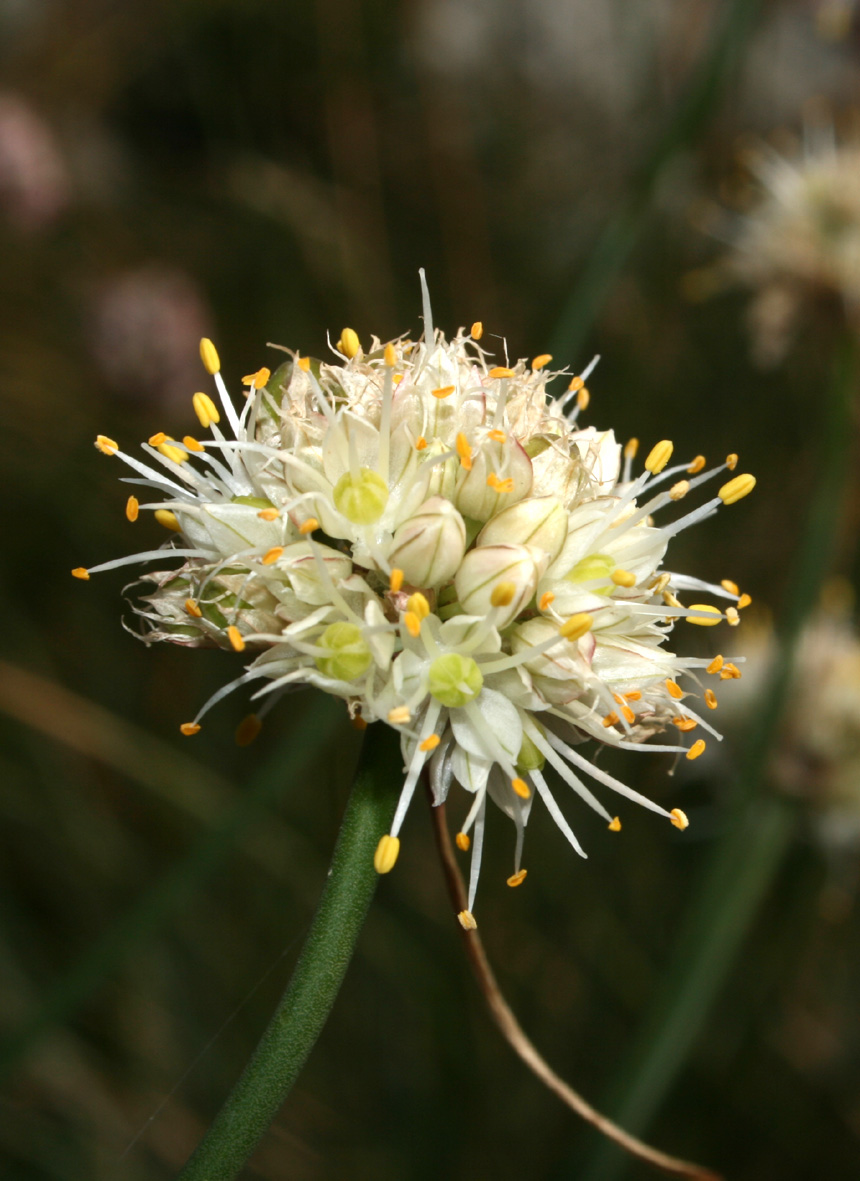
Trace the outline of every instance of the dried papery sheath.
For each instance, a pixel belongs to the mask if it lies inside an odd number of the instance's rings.
[[[196,733],[206,712],[237,686],[253,684],[259,717],[284,691],[308,684],[345,699],[354,721],[392,726],[400,733],[406,776],[392,827],[376,856],[379,873],[394,868],[400,828],[422,771],[427,767],[436,802],[444,802],[455,780],[470,796],[456,844],[472,854],[467,927],[472,926],[488,799],[509,816],[517,829],[511,885],[523,882],[522,837],[536,795],[578,853],[585,855],[549,782],[549,768],[617,832],[621,821],[597,797],[634,800],[683,829],[684,812],[666,810],[601,769],[584,754],[584,741],[698,757],[711,728],[705,681],[737,667],[737,659],[678,657],[665,644],[676,622],[732,625],[749,599],[730,581],[714,586],[661,568],[670,538],[747,495],[756,481],[735,471],[736,455],[708,469],[700,455],[677,464],[669,440],[656,441],[635,475],[636,440],[621,449],[611,432],[579,427],[578,417],[589,401],[584,372],[558,397],[549,396],[549,356],[497,366],[481,347],[481,325],[450,339],[433,329],[426,287],[423,338],[362,342],[351,328],[341,332],[330,363],[293,354],[273,372],[262,368],[244,379],[244,397],[230,398],[213,343],[204,340],[200,353],[215,390],[193,395],[201,437],[152,435],[139,459],[101,435],[95,445],[131,468],[135,517],[151,511],[168,532],[162,546],[74,573],[81,578],[119,566],[156,566],[140,580],[150,588],[137,607],[145,640],[216,646],[244,654],[245,671],[211,698],[182,732]],[[703,499],[699,489],[713,480],[716,493]]]

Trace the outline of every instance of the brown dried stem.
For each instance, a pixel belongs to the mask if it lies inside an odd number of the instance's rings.
[[[652,1165],[668,1174],[704,1181],[721,1181],[719,1175],[699,1165],[676,1158],[650,1146],[625,1131],[595,1109],[557,1074],[542,1057],[524,1031],[500,990],[477,931],[465,929],[462,933],[467,956],[491,1014],[501,1032],[513,1049],[534,1074],[574,1112],[631,1155]],[[468,900],[464,882],[457,864],[447,826],[444,805],[430,807],[434,832],[446,882],[456,914],[468,908]]]

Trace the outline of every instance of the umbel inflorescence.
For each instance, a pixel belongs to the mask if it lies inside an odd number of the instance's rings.
[[[127,463],[148,500],[128,499],[127,517],[149,509],[171,535],[161,547],[74,572],[78,578],[126,564],[159,563],[138,608],[146,640],[225,647],[254,657],[242,675],[216,693],[182,732],[197,733],[202,716],[232,689],[254,681],[265,710],[284,692],[308,683],[344,699],[357,725],[380,722],[399,731],[406,775],[393,823],[376,852],[375,869],[387,873],[397,860],[401,823],[425,766],[436,803],[442,803],[455,779],[472,797],[455,843],[472,851],[468,909],[458,918],[472,928],[488,797],[512,819],[517,832],[511,886],[520,884],[523,834],[536,794],[577,852],[585,856],[544,774],[549,767],[617,831],[621,825],[587,785],[595,783],[686,827],[682,810],[667,811],[596,766],[579,749],[586,739],[634,751],[655,734],[670,733],[673,740],[644,748],[697,758],[706,745],[693,731],[716,733],[692,702],[701,693],[707,711],[717,706],[713,689],[702,690],[700,671],[726,680],[741,675],[731,659],[679,658],[664,645],[676,621],[735,625],[749,598],[728,580],[719,587],[661,569],[670,538],[752,491],[752,475],[729,477],[714,496],[684,512],[689,496],[737,463],[736,455],[707,470],[703,456],[673,466],[671,441],[656,442],[635,477],[636,439],[621,448],[611,432],[577,426],[589,397],[581,374],[558,399],[547,393],[549,355],[498,367],[484,353],[480,323],[448,340],[434,328],[424,287],[424,337],[362,347],[352,329],[343,330],[330,364],[293,354],[273,373],[264,368],[244,379],[244,404],[237,410],[224,384],[215,347],[204,339],[200,354],[219,396],[195,393],[192,404],[207,438],[151,436],[143,463],[100,435],[95,446]],[[681,604],[683,591],[730,601],[724,612],[711,603]]]

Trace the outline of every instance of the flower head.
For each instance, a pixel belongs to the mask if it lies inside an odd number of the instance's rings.
[[[842,307],[841,315],[856,332],[860,326],[860,143],[837,145],[832,133],[809,133],[803,154],[789,159],[766,144],[748,158],[759,193],[750,208],[720,229],[731,241],[731,249],[715,266],[688,275],[687,290],[694,298],[731,283],[740,283],[755,292],[749,316],[755,356],[762,365],[774,365],[784,358],[803,314],[821,308],[828,324],[834,323],[834,307]]]
[[[705,743],[681,741],[694,728],[716,733],[690,702],[709,659],[678,657],[664,647],[678,619],[705,626],[738,620],[737,607],[680,603],[679,592],[707,593],[741,607],[749,600],[731,583],[715,586],[661,570],[670,537],[748,494],[755,482],[749,474],[725,478],[716,495],[660,526],[655,518],[737,463],[736,455],[707,470],[701,457],[672,465],[672,443],[657,442],[634,477],[635,439],[622,450],[611,432],[579,427],[577,418],[589,401],[582,374],[559,399],[548,394],[548,356],[497,367],[480,346],[480,324],[448,340],[434,328],[424,287],[424,337],[362,346],[353,330],[343,330],[330,364],[293,354],[273,373],[263,368],[245,379],[245,404],[237,411],[225,387],[215,346],[204,340],[200,354],[219,394],[196,393],[192,402],[206,439],[151,436],[143,463],[100,435],[96,447],[127,462],[150,500],[129,500],[129,517],[150,509],[171,534],[161,547],[75,573],[80,577],[125,564],[177,562],[142,577],[151,589],[137,609],[147,639],[230,648],[251,658],[244,673],[210,699],[183,732],[197,732],[202,716],[233,687],[253,681],[267,706],[286,690],[308,683],[344,699],[355,719],[389,725],[399,731],[406,773],[392,828],[377,852],[376,868],[386,873],[396,862],[401,825],[422,771],[427,768],[435,801],[441,804],[455,781],[472,796],[456,844],[472,851],[469,909],[460,919],[469,928],[478,880],[488,798],[513,820],[517,834],[512,885],[519,884],[524,830],[537,795],[575,849],[585,856],[544,775],[548,765],[617,832],[621,824],[586,784],[593,782],[686,827],[681,810],[667,811],[593,764],[577,748],[587,739],[633,751],[656,733],[670,732],[673,740],[646,748],[697,757]]]

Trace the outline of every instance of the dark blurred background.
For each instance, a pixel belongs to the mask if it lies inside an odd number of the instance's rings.
[[[687,280],[726,249],[708,228],[756,197],[742,169],[749,143],[769,141],[791,154],[810,117],[842,126],[860,96],[860,21],[851,0],[647,0],[300,0],[0,0],[0,465],[4,486],[0,777],[0,1012],[5,1033],[0,1178],[156,1181],[176,1175],[247,1058],[288,977],[323,881],[360,743],[336,704],[296,695],[272,713],[253,747],[233,741],[248,704],[230,697],[190,742],[177,731],[212,691],[241,670],[230,653],[146,648],[123,629],[122,570],[75,583],[68,570],[161,543],[156,523],[127,524],[118,466],[92,449],[98,431],[131,449],[155,431],[193,430],[192,392],[206,387],[196,343],[214,337],[230,384],[272,360],[269,340],[321,356],[347,323],[365,339],[421,331],[417,268],[426,267],[438,325],[449,331],[478,319],[517,356],[553,351],[556,364],[581,368],[599,351],[586,421],[651,443],[670,436],[681,455],[737,453],[760,481],[754,496],[672,543],[671,567],[709,579],[732,578],[753,595],[760,625],[785,607],[803,515],[821,466],[814,439],[834,341],[810,317],[786,360],[768,371],[753,365],[742,289],[691,301]],[[537,809],[526,840],[527,886],[507,890],[513,832],[494,814],[478,904],[481,931],[505,992],[551,1063],[591,1100],[615,1107],[638,1079],[653,1100],[639,1127],[655,1143],[747,1181],[860,1177],[860,973],[856,846],[831,848],[799,803],[719,972],[715,997],[654,1087],[635,1075],[629,1048],[653,1026],[660,990],[685,987],[673,947],[704,870],[730,829],[732,789],[760,708],[753,698],[737,714],[722,753],[668,779],[669,756],[627,757],[613,765],[629,783],[691,816],[683,837],[630,808],[619,839],[585,808],[567,808],[590,857],[581,862]],[[383,880],[335,1012],[300,1081],[246,1174],[267,1179],[606,1178],[623,1174],[590,1132],[529,1075],[494,1030],[469,973],[434,852],[426,809],[412,808],[396,873]],[[842,524],[829,573],[853,578],[856,497],[832,508]],[[705,652],[712,638],[677,631],[679,650]]]

